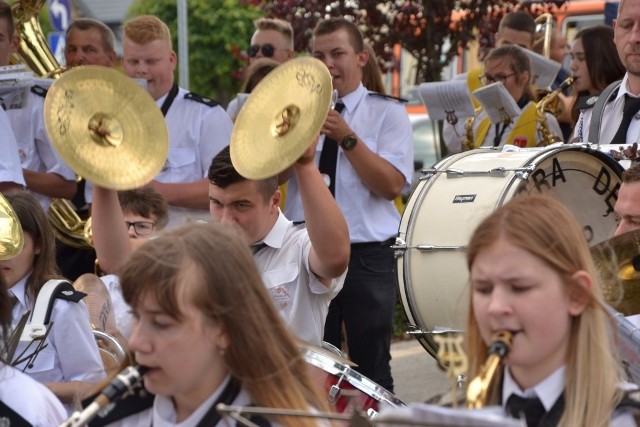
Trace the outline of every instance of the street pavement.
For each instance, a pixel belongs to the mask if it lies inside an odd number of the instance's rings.
[[[416,402],[423,402],[436,395],[450,391],[451,383],[443,371],[439,369],[435,360],[422,346],[416,339],[413,338],[392,343],[391,350],[392,359],[391,363],[392,375],[394,379],[394,394],[405,403]]]

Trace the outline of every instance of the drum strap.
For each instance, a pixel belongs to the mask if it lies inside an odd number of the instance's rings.
[[[599,96],[593,108],[590,121],[589,130],[589,141],[588,142],[599,145],[600,127],[605,107],[614,90],[617,95],[617,90],[621,83],[621,79],[608,85]]]
[[[467,72],[467,85],[470,92],[472,92],[481,87],[480,78],[484,71],[484,67],[478,67],[472,69]],[[476,97],[470,96],[474,106],[474,109],[480,107],[479,102],[474,98]]]
[[[512,144],[521,147],[536,147],[536,103],[530,102],[521,113],[506,139],[504,144]],[[485,117],[480,123],[477,130],[473,148],[481,147],[488,134],[491,124],[489,117]]]

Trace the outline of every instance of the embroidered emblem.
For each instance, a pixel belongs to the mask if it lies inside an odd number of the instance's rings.
[[[284,286],[280,286],[271,289],[271,293],[272,299],[277,308],[284,309],[288,304],[290,297],[288,292]]]
[[[6,417],[0,417],[0,427],[10,427],[11,423],[10,419]]]
[[[62,294],[68,296],[70,296],[74,294],[74,291],[66,290],[67,291],[62,291]]]
[[[595,104],[598,98],[598,96],[593,96],[589,98],[588,98],[586,102],[587,105],[591,106]]]

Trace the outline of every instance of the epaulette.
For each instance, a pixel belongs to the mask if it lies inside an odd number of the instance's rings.
[[[139,387],[136,391],[108,405],[100,411],[94,419],[88,423],[89,427],[101,427],[135,414],[139,413],[152,407],[155,396],[142,387]],[[82,405],[84,409],[91,404],[97,396],[97,394],[82,401]]]
[[[2,402],[0,401],[0,426],[23,427],[31,427],[31,424],[26,420],[19,414]]]
[[[88,295],[83,292],[77,290],[73,287],[71,283],[67,282],[58,287],[57,291],[54,295],[54,299],[55,298],[61,299],[73,302],[78,302]]]
[[[591,95],[583,96],[578,99],[576,103],[576,109],[581,110],[589,109],[594,107],[600,95],[601,94]],[[617,97],[618,89],[616,88],[610,95],[606,103],[611,103]]]
[[[210,107],[214,107],[220,105],[217,101],[211,98],[204,97],[200,95],[191,92],[184,94],[184,99],[192,100],[201,103]]]
[[[44,98],[45,97],[46,97],[48,90],[40,86],[36,85],[35,85],[31,87],[31,92]]]
[[[616,409],[632,409],[636,411],[640,411],[640,392],[639,388],[634,390],[626,391],[623,396],[621,400],[616,407]]]
[[[409,101],[408,100],[403,98],[385,94],[376,92],[368,92],[369,95],[383,98],[403,103],[408,103]]]

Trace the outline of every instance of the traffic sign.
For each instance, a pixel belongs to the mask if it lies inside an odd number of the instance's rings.
[[[64,51],[65,51],[66,39],[64,32],[57,32],[53,33],[48,33],[48,43],[51,50],[54,56],[59,64],[64,64],[65,60]]]
[[[62,32],[66,31],[68,26],[71,21],[72,15],[72,10],[70,0],[47,0],[50,22],[55,31]]]

